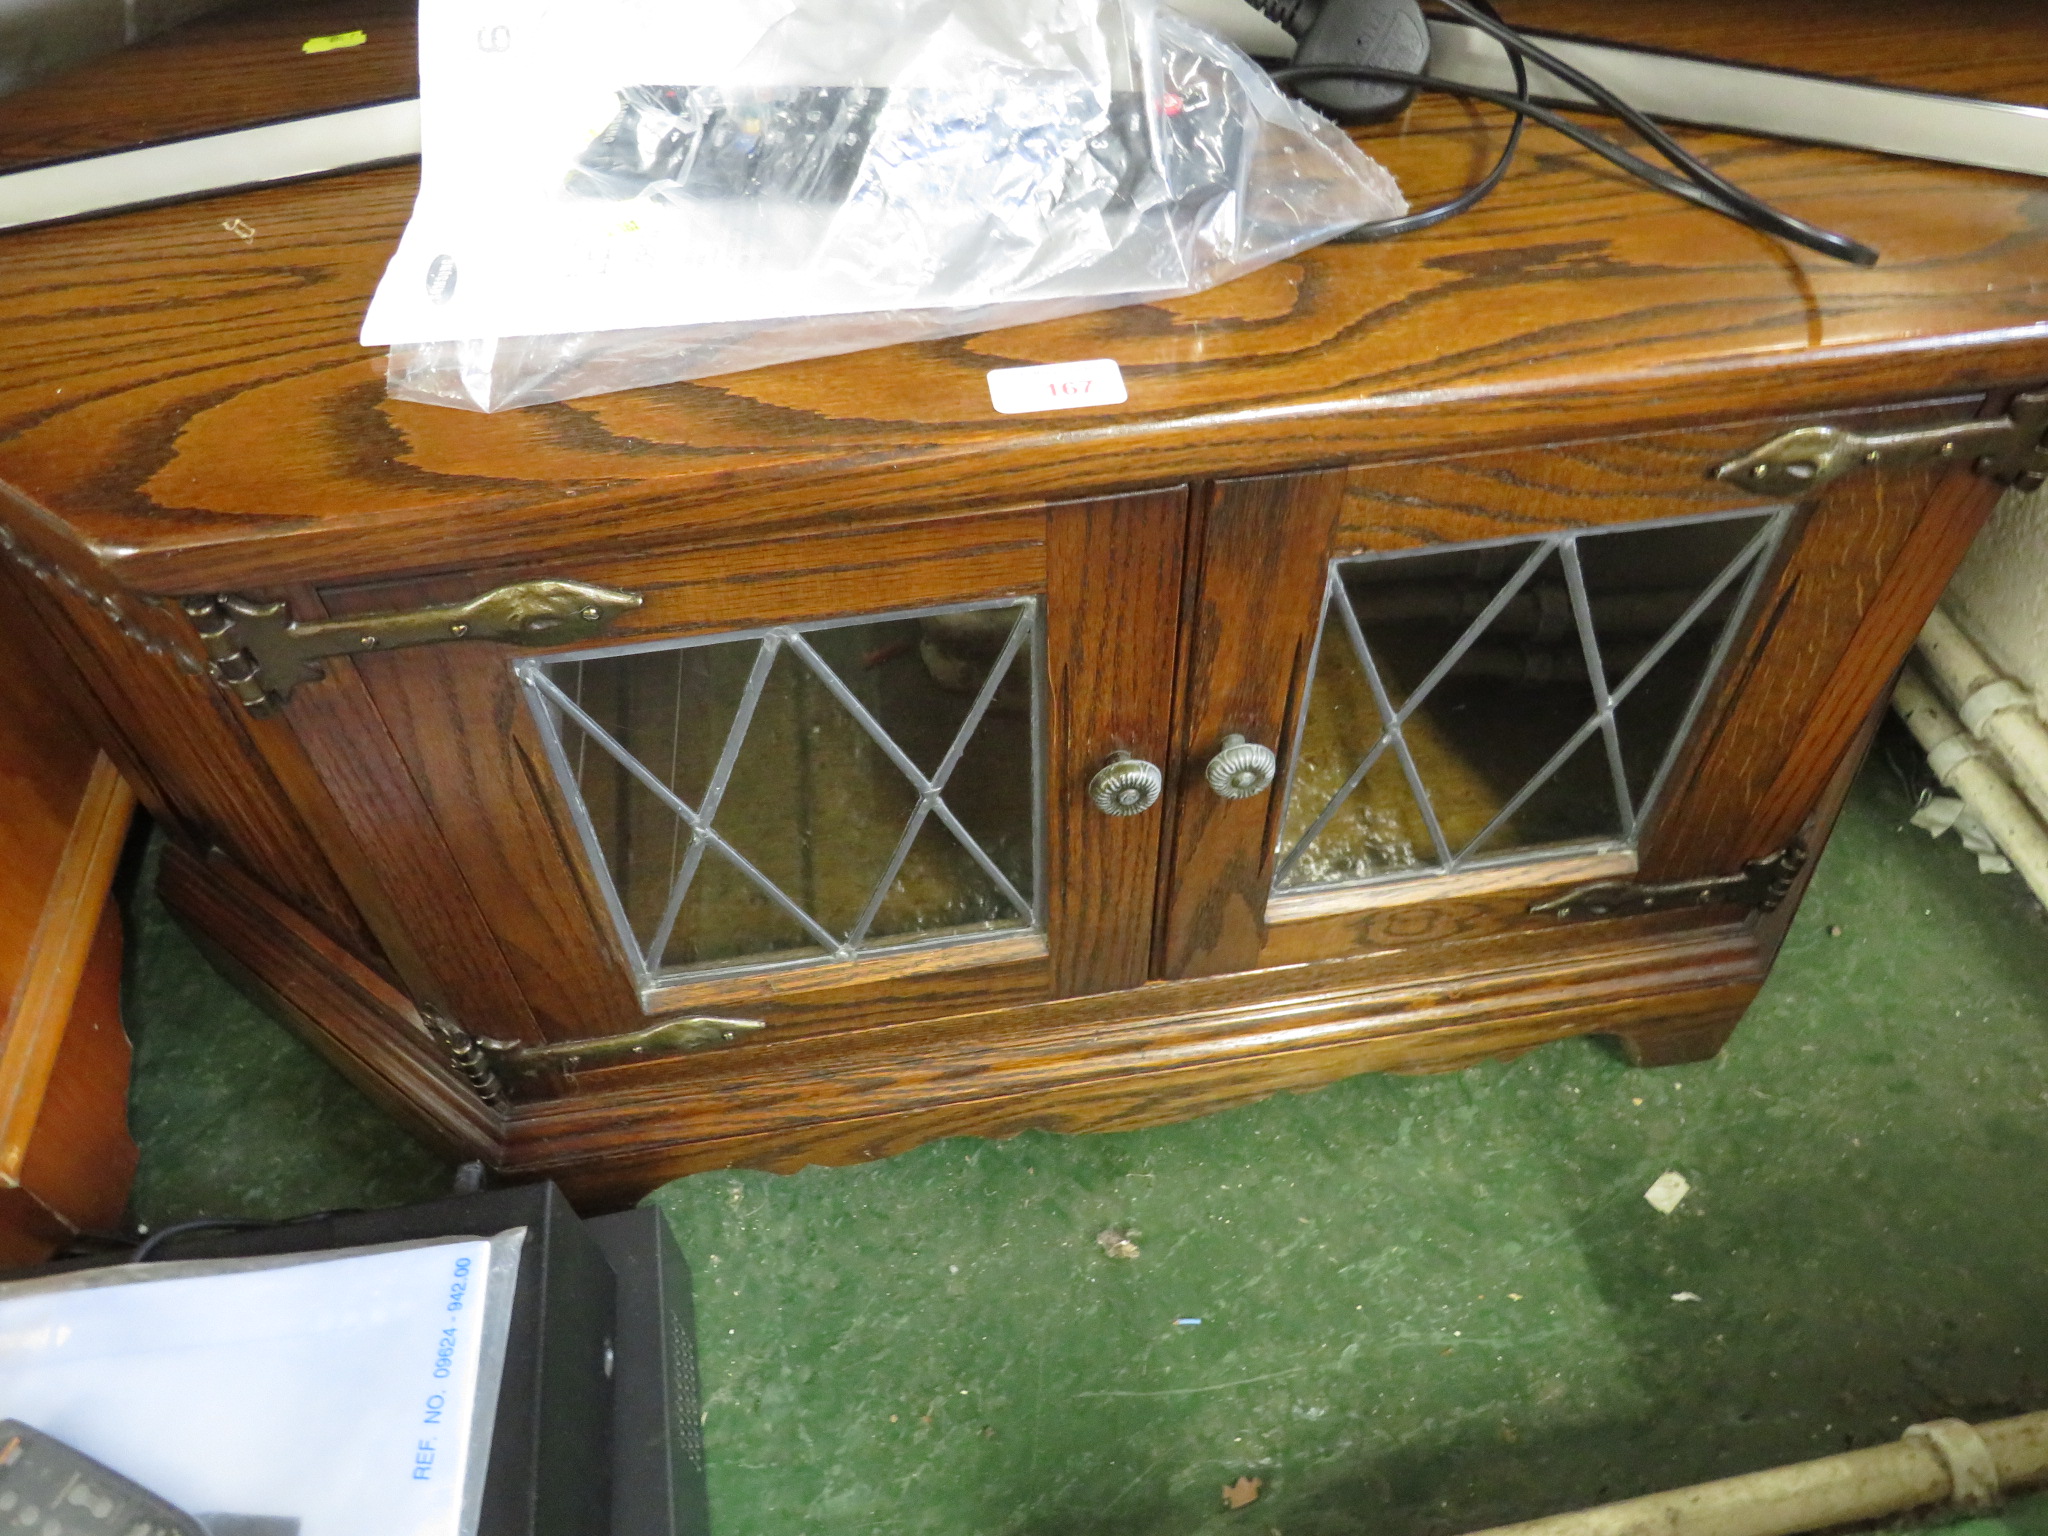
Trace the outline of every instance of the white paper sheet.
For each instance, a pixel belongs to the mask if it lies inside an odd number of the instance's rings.
[[[15,1417],[61,1439],[189,1512],[284,1517],[299,1520],[301,1536],[469,1536],[475,1530],[523,1229],[488,1240],[461,1240],[312,1259],[242,1261],[227,1273],[191,1273],[220,1266],[165,1264],[93,1272],[84,1289],[47,1279],[0,1287],[0,1417]]]

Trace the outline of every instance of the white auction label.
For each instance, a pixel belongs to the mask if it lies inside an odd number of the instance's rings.
[[[1104,358],[1073,362],[995,369],[986,375],[993,408],[1002,414],[1019,414],[1123,403],[1129,398],[1118,364],[1114,359]]]

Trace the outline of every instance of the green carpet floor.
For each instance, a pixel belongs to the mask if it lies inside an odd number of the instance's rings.
[[[2048,1406],[2048,923],[2014,879],[1980,877],[1970,855],[1904,827],[1909,801],[1884,769],[1863,775],[1770,986],[1721,1059],[1646,1073],[1586,1040],[1435,1080],[1370,1077],[1152,1132],[941,1143],[856,1169],[698,1175],[655,1195],[695,1265],[717,1536],[1435,1536],[1883,1441],[1920,1418],[1989,1418]],[[450,1175],[213,974],[146,895],[134,901],[129,1011],[138,1049],[133,1121],[144,1151],[135,1208],[143,1222],[395,1202],[443,1193]],[[2048,1536],[2048,1497],[1963,1528],[1971,1536]],[[1668,1216],[1642,1196],[1668,1170],[1693,1188]],[[1220,1490],[1242,1476],[1261,1480],[1257,1501],[1228,1513]],[[1107,1252],[1103,1233],[1126,1235],[1136,1255]]]

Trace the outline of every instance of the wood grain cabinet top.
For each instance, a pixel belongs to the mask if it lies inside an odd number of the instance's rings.
[[[381,356],[354,341],[363,308],[408,212],[417,172],[401,167],[0,237],[0,477],[24,537],[96,563],[137,592],[184,594],[700,543],[1172,482],[1603,435],[1627,429],[1978,392],[2048,376],[2048,181],[1727,135],[1688,134],[1722,170],[1766,198],[1879,246],[1884,262],[1862,271],[1806,253],[1623,181],[1601,163],[1536,129],[1515,175],[1478,211],[1430,232],[1381,244],[1325,246],[1207,294],[1038,325],[486,416],[385,399]],[[1510,19],[1879,80],[2048,105],[2048,12],[1986,0],[1943,6],[1830,2],[1796,8],[1733,0],[1616,9],[1574,0],[1520,0]],[[1365,139],[1422,205],[1461,185],[1488,161],[1499,125],[1436,99]],[[1130,396],[1122,407],[1019,418],[994,413],[984,379],[989,368],[1104,356],[1122,364]]]

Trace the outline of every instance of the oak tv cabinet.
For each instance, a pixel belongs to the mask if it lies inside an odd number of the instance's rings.
[[[1704,133],[1696,141],[1755,191],[1882,247],[1876,270],[1835,266],[1620,181],[1551,140],[1476,214],[1396,243],[1326,247],[1194,299],[487,417],[390,401],[354,327],[409,206],[415,171],[397,167],[0,238],[0,572],[6,622],[65,685],[170,842],[163,895],[221,963],[403,1122],[450,1152],[608,1204],[694,1168],[857,1160],[944,1135],[1148,1125],[1366,1070],[1438,1071],[1600,1031],[1648,1066],[1711,1056],[1757,992],[1905,651],[2000,488],[2048,470],[2048,182]],[[1663,6],[1587,28],[1912,84],[2047,101],[2048,18],[1965,4],[1938,59],[1911,45],[1920,11],[1811,6],[1782,43],[1754,5]],[[1461,182],[1491,140],[1462,109],[1429,103],[1370,140],[1421,203]],[[1006,418],[989,407],[990,367],[1102,357],[1122,365],[1125,405]],[[1513,19],[1568,26],[1583,7],[1527,3]]]

